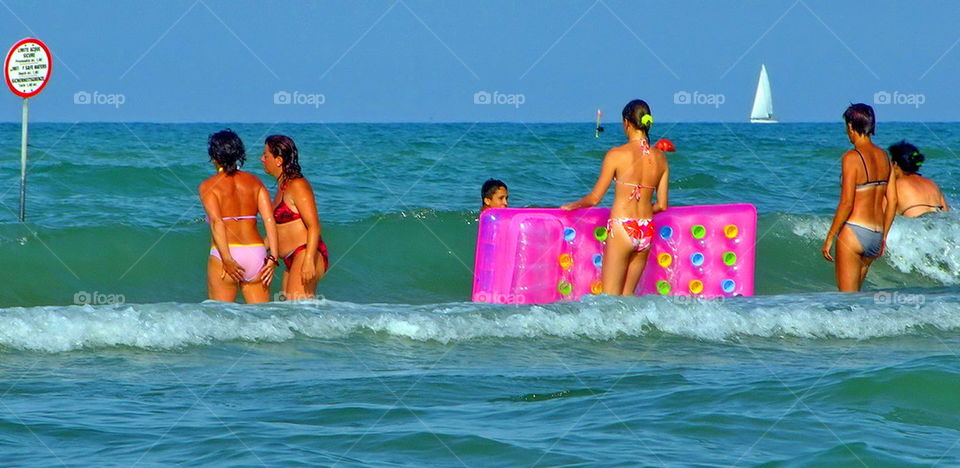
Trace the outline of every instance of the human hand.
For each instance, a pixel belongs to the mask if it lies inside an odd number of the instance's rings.
[[[830,262],[834,262],[834,258],[832,256],[830,252],[833,242],[833,237],[828,237],[825,241],[821,250],[822,255],[826,260]]]
[[[259,280],[263,282],[267,287],[269,287],[275,274],[275,270],[277,266],[274,262],[269,259],[265,259],[263,267],[259,270],[258,275]]]
[[[238,282],[243,282],[245,272],[244,268],[240,266],[238,262],[231,258],[222,260],[222,269],[220,277],[222,280],[227,275],[234,280]]]
[[[575,202],[572,202],[561,205],[560,208],[566,211],[570,211],[578,208],[577,203]]]
[[[316,279],[317,274],[316,272],[315,259],[313,259],[306,257],[301,267],[301,281],[303,285],[307,285],[312,281]]]

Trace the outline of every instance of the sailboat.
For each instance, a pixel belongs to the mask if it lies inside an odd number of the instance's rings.
[[[769,81],[765,65],[761,65],[761,70],[750,118],[751,123],[776,123],[779,121],[774,117],[771,90]]]

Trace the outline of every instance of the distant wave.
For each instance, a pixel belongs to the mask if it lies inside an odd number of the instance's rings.
[[[955,295],[884,293],[853,295],[825,294],[740,298],[728,301],[653,297],[621,299],[600,296],[577,303],[562,303],[539,306],[495,306],[471,303],[453,303],[418,306],[400,305],[367,305],[321,300],[301,303],[248,306],[215,303],[189,304],[171,303],[96,307],[71,306],[0,309],[0,348],[53,353],[85,349],[120,347],[165,350],[235,341],[252,342],[281,342],[304,337],[319,339],[343,339],[357,334],[380,335],[446,343],[483,339],[532,339],[546,337],[579,340],[606,340],[663,333],[699,340],[722,341],[748,336],[777,338],[781,337],[866,339],[932,331],[960,330],[960,300]]]

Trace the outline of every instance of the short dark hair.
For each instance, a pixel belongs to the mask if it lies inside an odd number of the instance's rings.
[[[622,111],[622,118],[632,124],[636,128],[642,130],[649,135],[650,125],[645,125],[642,118],[647,115],[651,115],[650,106],[643,100],[635,99],[626,104],[626,105]]]
[[[844,113],[843,117],[846,123],[851,125],[851,128],[856,132],[862,135],[874,135],[875,131],[875,114],[872,107],[863,103],[857,103],[849,106]]]
[[[902,141],[889,147],[888,150],[894,163],[898,165],[904,172],[911,173],[916,173],[926,158],[922,153],[920,153],[917,147],[903,140]]]
[[[229,129],[225,129],[210,135],[208,139],[208,153],[210,160],[214,161],[228,174],[233,174],[245,163],[245,148],[243,143],[239,136],[233,131]]]
[[[497,190],[501,187],[507,190],[507,185],[503,182],[497,179],[491,178],[484,182],[481,189],[481,195],[482,199],[491,198]]]

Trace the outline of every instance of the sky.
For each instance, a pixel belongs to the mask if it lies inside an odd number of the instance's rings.
[[[767,65],[776,116],[785,122],[837,121],[850,102],[874,104],[880,121],[958,121],[960,38],[958,4],[948,1],[895,1],[847,2],[810,0],[700,1],[641,2],[633,0],[523,1],[384,0],[267,2],[259,1],[179,0],[152,2],[0,0],[0,47],[6,50],[23,37],[41,38],[54,53],[53,73],[45,90],[30,101],[31,122],[145,121],[149,122],[590,122],[601,107],[606,122],[615,122],[624,104],[633,98],[647,99],[657,122],[746,122],[749,116],[761,64]],[[21,99],[8,91],[0,92],[0,122],[20,122]]]

